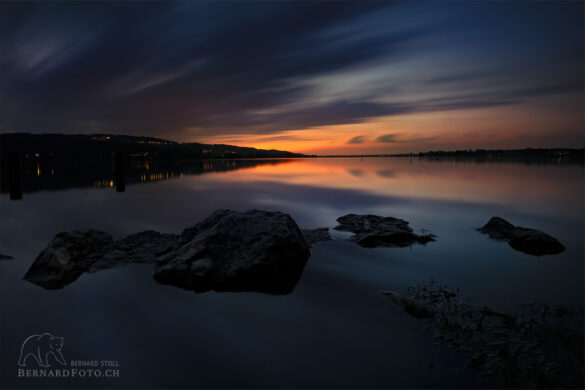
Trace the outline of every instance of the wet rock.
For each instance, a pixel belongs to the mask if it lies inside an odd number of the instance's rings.
[[[384,217],[373,215],[364,215],[348,214],[337,219],[339,225],[334,229],[342,231],[349,231],[355,234],[350,239],[363,247],[371,248],[381,246],[396,246],[401,247],[413,245],[414,243],[424,244],[430,241],[434,241],[435,235],[430,234],[422,235],[418,235],[414,233],[408,222],[401,219],[390,217]]]
[[[313,245],[318,242],[332,240],[332,238],[329,232],[329,228],[325,227],[326,228],[305,229],[301,229],[302,234],[309,245]]]
[[[46,248],[40,253],[25,275],[24,279],[48,289],[61,288],[77,279],[82,274],[88,271],[94,262],[99,259],[104,248],[113,243],[113,239],[110,234],[96,230],[76,230],[69,232],[62,232],[56,235]]]
[[[492,217],[485,225],[477,230],[488,235],[492,238],[508,241],[509,245],[515,249],[522,252],[533,255],[538,256],[550,254],[557,254],[562,252],[566,249],[557,239],[539,230],[515,226],[504,219],[499,217]]]
[[[162,258],[155,268],[154,278],[159,283],[172,285],[198,292],[210,290],[223,291],[252,291],[279,294],[290,293],[298,281],[310,254],[309,246],[295,222],[289,215],[278,212],[270,212],[258,210],[250,210],[242,213],[229,210],[218,210],[204,221],[182,232],[179,246]]]
[[[154,263],[162,256],[173,250],[178,245],[179,235],[173,234],[164,234],[151,230],[130,235],[123,239],[115,242],[104,249],[103,254],[91,267],[89,271],[94,272],[103,269],[107,269],[131,263]]]

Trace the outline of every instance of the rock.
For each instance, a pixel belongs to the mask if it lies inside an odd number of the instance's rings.
[[[477,230],[481,232],[489,235],[490,238],[505,240],[513,236],[514,231],[516,227],[504,219],[499,217],[493,217],[482,227]]]
[[[107,269],[131,263],[155,263],[161,256],[166,254],[175,248],[178,244],[179,236],[175,234],[164,234],[151,230],[130,235],[125,238],[114,243],[104,249],[103,254],[91,267],[89,272],[94,272],[103,269]]]
[[[114,242],[110,234],[95,230],[75,230],[77,231],[59,233],[55,237],[37,258],[26,274],[25,279],[36,284],[49,289],[61,288],[74,281],[82,274],[86,272],[94,272],[133,263],[153,263],[162,255],[167,253],[177,245],[179,235],[163,234],[153,231],[147,231],[131,235],[121,240]]]
[[[198,292],[210,290],[221,291],[252,291],[276,294],[285,294],[290,293],[298,281],[310,254],[309,246],[295,222],[289,215],[278,212],[270,212],[258,210],[250,210],[242,213],[229,210],[217,210],[204,221],[182,232],[179,246],[161,259],[155,268],[154,278],[159,283],[172,285]]]
[[[305,229],[301,229],[301,232],[309,245],[313,245],[318,242],[332,240],[332,238],[329,232],[329,228],[325,227],[326,228]]]
[[[539,230],[527,228],[517,227],[512,238],[509,240],[509,245],[515,249],[522,252],[533,255],[538,256],[549,254],[557,254],[562,252],[566,249],[557,239]]]
[[[415,243],[424,244],[430,241],[434,241],[435,236],[431,234],[423,235],[418,235],[414,233],[408,222],[401,219],[390,217],[384,217],[373,215],[364,215],[348,214],[337,219],[339,225],[334,229],[342,231],[349,231],[355,234],[351,239],[363,247],[371,248],[381,246],[396,246],[400,247],[409,246]]]
[[[499,217],[492,217],[485,225],[477,230],[488,235],[492,238],[508,241],[509,245],[513,248],[524,253],[537,256],[552,254],[557,254],[562,252],[566,249],[557,239],[539,230],[515,226],[504,219]]]
[[[0,260],[5,260],[12,259],[13,257],[6,255],[0,254]]]
[[[91,266],[99,257],[104,248],[113,243],[113,239],[110,234],[96,230],[76,230],[71,232],[62,232],[56,235],[46,248],[40,253],[25,275],[24,279],[48,289],[61,288],[77,279],[80,275],[89,270]]]

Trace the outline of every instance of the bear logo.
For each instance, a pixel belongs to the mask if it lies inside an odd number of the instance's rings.
[[[63,338],[54,336],[49,333],[45,333],[40,335],[31,335],[23,342],[19,359],[18,364],[23,367],[27,365],[27,359],[30,357],[34,358],[40,367],[50,367],[49,360],[49,355],[53,355],[57,362],[63,365],[67,365],[61,351],[63,344]]]

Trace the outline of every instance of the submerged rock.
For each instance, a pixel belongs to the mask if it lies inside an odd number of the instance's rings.
[[[229,210],[218,210],[200,223],[183,231],[180,235],[160,233],[152,230],[134,234],[115,242],[110,234],[95,230],[81,230],[59,233],[39,255],[25,275],[26,280],[48,289],[61,288],[77,279],[81,274],[136,263],[156,264],[154,277],[156,281],[199,292],[210,290],[225,291],[252,291],[282,294],[291,292],[299,279],[310,253],[309,245],[293,219],[287,214],[254,210],[241,213]],[[324,233],[312,231],[313,237],[323,237]]]
[[[184,230],[178,247],[168,254],[156,265],[154,277],[157,282],[199,292],[210,290],[223,291],[252,291],[279,294],[290,293],[296,284],[310,255],[309,247],[295,221],[287,214],[257,210],[250,210],[242,213],[230,210],[217,210],[207,219],[193,227]]]
[[[557,239],[539,230],[515,226],[504,219],[499,217],[492,217],[485,225],[477,230],[485,234],[488,234],[490,238],[498,239],[508,241],[509,245],[515,249],[522,252],[533,255],[538,256],[550,254],[557,254],[562,252],[566,249]]]
[[[404,311],[412,316],[419,318],[427,318],[432,317],[434,313],[430,306],[423,302],[412,297],[399,293],[391,291],[382,291],[382,293],[388,296],[394,303],[403,308]]]
[[[76,230],[69,232],[62,232],[56,235],[46,248],[40,253],[25,275],[24,279],[48,289],[61,288],[77,279],[82,274],[88,271],[94,262],[99,259],[103,249],[114,242],[111,234],[96,230]]]
[[[313,245],[318,242],[332,240],[332,238],[329,232],[329,228],[325,227],[326,228],[305,229],[301,229],[301,232],[309,245]]]
[[[418,235],[414,233],[408,222],[401,219],[390,217],[384,217],[373,215],[364,215],[348,214],[337,219],[339,225],[334,229],[342,231],[349,231],[355,233],[350,239],[363,247],[371,248],[381,246],[396,246],[400,247],[409,246],[415,243],[424,244],[430,241],[434,241],[435,235],[431,234],[422,235]]]

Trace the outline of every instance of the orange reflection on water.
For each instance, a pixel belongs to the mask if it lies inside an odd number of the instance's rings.
[[[217,175],[207,180],[254,182],[274,182],[287,184],[335,189],[355,190],[380,195],[468,202],[501,203],[522,206],[546,207],[552,202],[572,213],[583,213],[583,166],[535,165],[528,165],[517,163],[487,163],[426,160],[414,158],[318,158],[316,159],[299,159],[276,165],[266,164],[247,169]]]

